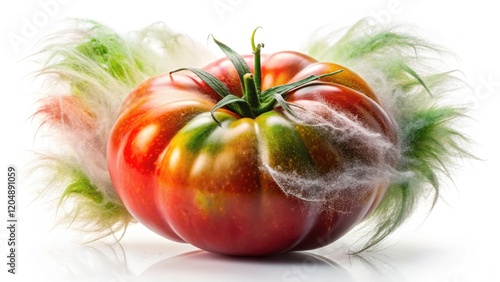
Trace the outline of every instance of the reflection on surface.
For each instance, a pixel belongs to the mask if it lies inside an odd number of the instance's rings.
[[[197,281],[203,279],[203,281],[282,281],[286,282],[305,281],[332,281],[351,282],[355,281],[351,275],[343,268],[334,262],[321,256],[305,253],[289,253],[263,258],[244,258],[225,256],[209,253],[202,251],[194,251],[160,261],[149,268],[138,277],[138,281]]]
[[[43,257],[49,257],[53,261],[51,270],[44,266],[44,271],[48,279],[50,276],[50,281],[70,281],[74,282],[79,281],[132,281],[135,277],[128,267],[126,255],[124,249],[118,244],[112,245],[98,244],[83,246],[69,245],[57,250],[52,250]],[[40,279],[40,276],[35,276],[33,281],[47,281],[44,279]]]
[[[247,281],[293,281],[399,282],[403,281],[407,282],[482,281],[496,281],[491,279],[481,280],[461,280],[464,276],[469,277],[470,267],[467,263],[467,249],[454,244],[446,244],[441,241],[423,240],[402,242],[389,248],[349,256],[347,245],[337,244],[308,252],[296,252],[267,257],[248,258],[224,256],[201,251],[187,244],[180,244],[166,241],[162,238],[154,236],[145,236],[125,240],[119,243],[107,244],[97,242],[85,245],[59,242],[44,243],[34,242],[34,246],[23,249],[22,281],[106,281],[187,281],[191,282],[230,281],[242,282]],[[486,267],[492,264],[489,260],[483,259]]]

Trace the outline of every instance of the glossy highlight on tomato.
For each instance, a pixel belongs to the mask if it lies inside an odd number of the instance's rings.
[[[254,48],[254,54],[239,57],[239,61],[229,56],[218,60],[200,70],[186,69],[151,78],[136,87],[125,101],[109,139],[108,148],[108,165],[113,185],[126,208],[138,221],[159,234],[174,241],[186,242],[207,251],[230,255],[255,256],[318,248],[329,244],[341,237],[369,215],[379,203],[387,188],[387,181],[380,179],[354,187],[339,187],[320,193],[321,199],[313,196],[324,187],[316,185],[307,186],[307,181],[293,183],[291,190],[284,184],[290,175],[295,179],[314,179],[340,172],[348,163],[362,160],[376,167],[381,160],[341,140],[335,140],[334,135],[320,127],[304,122],[300,117],[305,113],[312,113],[328,121],[333,111],[351,119],[350,122],[392,143],[396,142],[396,129],[390,117],[379,104],[377,96],[364,80],[348,68],[329,62],[319,62],[305,54],[289,51],[260,55],[260,46]],[[224,86],[226,93],[220,93],[220,83]],[[284,176],[280,181],[275,177],[277,173]],[[244,63],[242,67],[234,63]]]

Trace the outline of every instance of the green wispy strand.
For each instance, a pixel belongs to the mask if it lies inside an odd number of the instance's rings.
[[[353,69],[366,79],[380,98],[383,106],[393,117],[398,127],[398,134],[401,158],[394,168],[394,174],[386,194],[378,207],[366,221],[367,239],[365,244],[359,251],[364,251],[376,245],[402,225],[424,201],[429,201],[432,209],[440,195],[441,175],[450,176],[449,170],[458,158],[471,156],[467,150],[468,138],[459,130],[466,115],[466,109],[460,105],[445,103],[446,96],[465,85],[454,71],[437,69],[435,65],[447,54],[445,50],[430,43],[409,32],[404,32],[399,26],[371,26],[367,20],[362,20],[349,29],[339,40],[332,42],[333,34],[316,35],[306,47],[306,52],[320,61],[332,61]]]
[[[52,145],[48,152],[41,153],[45,148],[36,149],[42,154],[38,167],[52,175],[44,193],[51,196],[55,194],[59,195],[59,212],[63,220],[95,237],[111,235],[125,228],[133,219],[121,202],[113,188],[107,168],[106,150],[109,134],[125,98],[135,86],[146,79],[172,70],[181,66],[198,66],[210,57],[209,53],[186,36],[172,32],[165,25],[158,23],[141,30],[121,35],[101,24],[90,20],[70,20],[71,27],[47,38],[41,51],[34,56],[43,65],[38,75],[43,78],[48,87],[45,96],[41,98],[39,109],[33,116],[40,119],[40,126]]]

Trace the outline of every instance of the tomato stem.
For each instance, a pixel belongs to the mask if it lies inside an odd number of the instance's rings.
[[[263,43],[255,44],[255,37],[256,31],[261,27],[257,27],[253,32],[251,37],[251,41],[252,49],[254,56],[254,81],[255,87],[257,91],[257,94],[260,95],[261,89],[261,50],[264,46],[264,44]]]
[[[252,110],[257,109],[260,107],[259,95],[259,91],[256,86],[257,86],[255,82],[255,76],[250,73],[248,73],[243,76],[244,86],[244,88],[245,92],[244,97],[247,102],[250,106]]]
[[[256,28],[253,32],[251,38],[251,42],[254,59],[254,69],[252,74],[250,68],[243,57],[226,45],[212,37],[214,41],[221,49],[232,63],[236,69],[242,85],[243,91],[243,97],[239,97],[231,93],[227,85],[210,73],[202,69],[188,68],[183,68],[172,71],[174,73],[183,70],[187,70],[193,72],[202,80],[210,86],[214,91],[220,95],[222,99],[216,103],[211,112],[213,118],[220,127],[221,123],[215,118],[215,111],[223,107],[227,108],[238,114],[242,117],[255,118],[261,114],[272,110],[275,106],[279,105],[290,114],[294,115],[293,111],[290,106],[294,106],[283,98],[287,93],[310,82],[320,79],[324,77],[334,75],[342,71],[340,70],[319,75],[311,75],[300,80],[289,83],[268,88],[262,91],[261,78],[262,80],[261,59],[261,50],[265,45],[261,43],[255,45],[255,33],[260,28]]]

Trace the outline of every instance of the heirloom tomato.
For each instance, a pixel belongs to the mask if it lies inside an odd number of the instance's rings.
[[[304,53],[286,51],[269,54],[260,54],[263,45],[254,45],[252,36],[253,54],[240,56],[221,42],[214,40],[227,56],[199,69],[182,69],[149,79],[136,87],[126,99],[111,133],[108,145],[108,165],[113,185],[125,206],[138,221],[159,234],[174,241],[187,242],[207,251],[232,255],[254,256],[317,248],[335,241],[364,219],[377,205],[385,193],[387,182],[378,177],[355,187],[339,187],[322,192],[319,184],[308,186],[311,180],[333,172],[343,164],[364,159],[376,166],[378,161],[368,152],[358,151],[334,138],[335,134],[323,132],[325,127],[310,124],[299,117],[304,113],[315,113],[328,122],[331,112],[340,113],[373,134],[395,143],[396,133],[392,120],[380,105],[375,93],[363,79],[348,68],[329,62],[319,62]],[[287,189],[287,180],[297,189]]]

